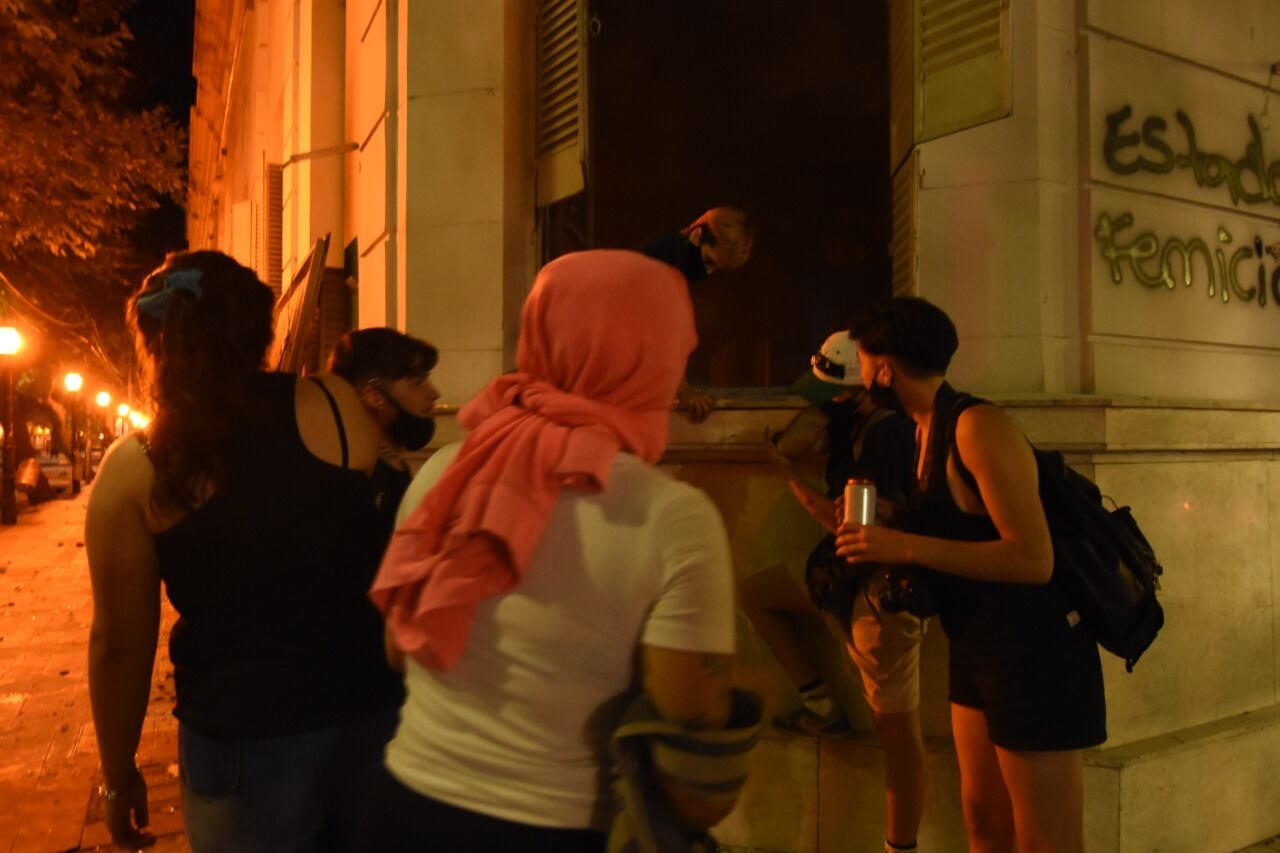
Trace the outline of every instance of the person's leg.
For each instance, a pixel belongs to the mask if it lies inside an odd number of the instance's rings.
[[[885,754],[886,816],[886,840],[898,848],[910,849],[916,841],[925,801],[925,755],[918,710],[888,714],[876,713],[872,716]]]
[[[821,678],[821,674],[813,662],[812,655],[805,647],[797,618],[800,613],[817,613],[805,591],[799,587],[785,566],[775,566],[746,578],[740,585],[741,606],[757,632],[769,647],[795,686],[801,687]]]
[[[802,621],[808,619],[819,625],[823,616],[810,602],[807,591],[787,566],[775,566],[749,577],[740,587],[740,602],[746,614],[779,661],[801,695],[802,707],[790,714],[774,717],[774,726],[783,731],[821,737],[844,737],[850,732],[849,724],[814,662],[814,654],[806,644]]]
[[[997,758],[1012,804],[1018,847],[1020,853],[1083,853],[1083,764],[1081,750],[1042,752],[1017,751],[996,747]]]
[[[1013,809],[994,745],[990,742],[983,710],[953,703],[951,707],[952,729],[960,772],[962,808],[968,836],[970,853],[1014,853],[1017,849]]]
[[[321,824],[319,780],[337,730],[327,729],[295,736],[249,740],[214,739],[199,735],[184,726],[180,728],[180,758],[184,795],[184,815],[189,841],[195,853],[242,853],[304,851],[312,848]]]
[[[353,849],[368,807],[367,800],[378,786],[381,776],[386,774],[383,764],[385,746],[395,733],[399,718],[399,706],[351,722],[340,727],[332,750],[323,772],[322,790],[324,818],[317,848],[321,853],[342,853]]]
[[[925,798],[924,747],[919,718],[919,651],[925,627],[920,620],[907,613],[892,614],[883,612],[879,604],[879,592],[883,587],[883,578],[870,578],[854,599],[847,651],[861,674],[863,694],[870,708],[885,756],[886,818],[886,840],[893,849],[914,850]]]

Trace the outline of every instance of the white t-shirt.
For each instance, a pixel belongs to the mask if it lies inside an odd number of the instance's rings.
[[[598,495],[563,489],[522,583],[508,593],[480,604],[465,651],[452,672],[429,671],[409,659],[406,680],[408,691],[397,733],[386,750],[386,766],[404,785],[424,795],[464,809],[520,823],[564,828],[608,827],[605,776],[608,737],[620,709],[616,698],[639,686],[637,649],[642,644],[674,649],[726,654],[734,651],[736,637],[733,574],[723,520],[706,494],[623,452],[616,455],[608,488]],[[400,522],[419,502],[457,453],[456,444],[435,454],[415,477],[401,504]]]

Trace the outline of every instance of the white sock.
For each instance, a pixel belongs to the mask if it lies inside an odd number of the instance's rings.
[[[817,716],[823,718],[831,716],[835,709],[834,703],[825,684],[821,684],[801,693],[802,700],[804,707]]]

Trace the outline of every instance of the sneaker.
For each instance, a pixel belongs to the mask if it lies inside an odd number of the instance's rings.
[[[773,723],[775,729],[787,733],[822,738],[844,738],[852,734],[852,727],[843,712],[837,709],[828,717],[819,716],[802,705],[790,714],[774,716]]]

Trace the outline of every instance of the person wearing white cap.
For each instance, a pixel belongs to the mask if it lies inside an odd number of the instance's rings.
[[[852,572],[834,554],[834,538],[828,535],[811,551],[801,578],[799,558],[758,572],[740,585],[743,609],[799,691],[803,703],[792,713],[775,717],[775,728],[794,733],[829,738],[849,735],[851,726],[823,679],[812,652],[805,645],[801,624],[825,611],[837,621],[847,651],[860,672],[862,692],[870,708],[886,757],[886,851],[914,851],[924,798],[924,752],[919,719],[919,646],[925,624],[909,612],[889,613],[881,608],[879,592],[886,575],[866,568]],[[875,405],[862,387],[856,342],[845,330],[831,335],[811,358],[810,367],[791,388],[810,403],[780,434],[765,437],[767,454],[780,469],[798,500],[826,530],[833,533],[837,525],[835,499],[849,477],[874,481],[886,516],[905,501],[913,474],[914,429],[909,418]],[[807,482],[795,464],[825,458],[825,493]]]

